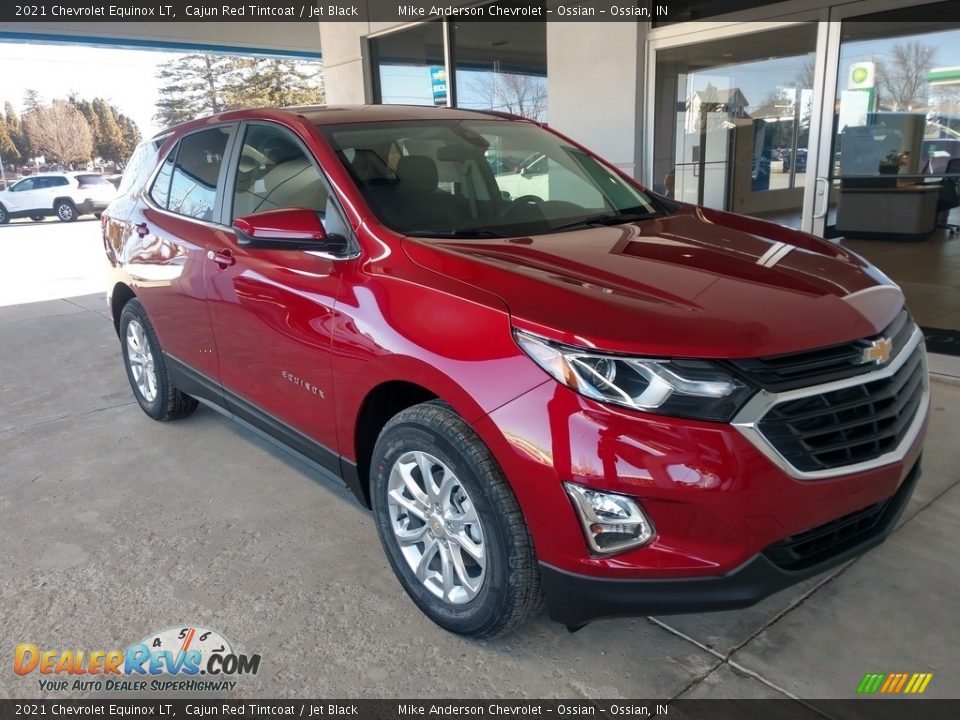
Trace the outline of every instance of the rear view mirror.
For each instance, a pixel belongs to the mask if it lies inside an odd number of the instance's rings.
[[[328,244],[335,241],[339,249],[346,241],[338,236],[328,236],[319,215],[316,211],[304,208],[287,208],[261,212],[236,218],[233,224],[239,246],[250,248],[277,249],[327,249]]]

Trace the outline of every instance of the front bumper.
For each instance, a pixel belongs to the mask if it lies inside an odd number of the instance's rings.
[[[921,472],[918,460],[895,494],[875,507],[875,517],[869,518],[861,513],[855,513],[770,546],[731,572],[714,576],[661,579],[612,579],[582,575],[565,571],[541,562],[541,579],[551,618],[573,628],[604,617],[676,614],[738,609],[749,606],[776,592],[848,561],[883,542],[892,531],[911,497]],[[805,547],[809,552],[802,558],[790,548]]]

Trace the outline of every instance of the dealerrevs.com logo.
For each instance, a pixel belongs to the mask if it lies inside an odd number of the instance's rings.
[[[232,691],[237,681],[230,678],[242,675],[254,675],[258,672],[261,658],[259,654],[247,655],[235,653],[232,644],[219,632],[196,625],[186,625],[166,629],[151,635],[123,650],[76,650],[42,649],[31,643],[17,644],[14,655],[14,672],[21,676],[40,675],[38,682],[40,691]]]

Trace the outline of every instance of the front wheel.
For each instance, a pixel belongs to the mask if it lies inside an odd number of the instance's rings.
[[[76,220],[78,216],[78,212],[77,209],[71,201],[62,200],[57,202],[54,207],[54,211],[56,215],[61,222],[72,222]]]
[[[482,639],[506,633],[524,623],[541,605],[540,579],[533,545],[518,503],[490,452],[464,420],[443,402],[434,401],[412,407],[396,415],[383,429],[374,450],[371,467],[372,502],[380,539],[392,568],[412,601],[434,622],[453,633]]]
[[[8,212],[4,206],[0,203],[0,226],[8,223],[10,218]]]

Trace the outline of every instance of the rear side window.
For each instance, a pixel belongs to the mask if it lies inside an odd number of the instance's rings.
[[[90,186],[91,185],[105,185],[109,184],[109,181],[101,175],[94,174],[80,175],[76,177],[80,185]]]
[[[160,207],[175,213],[201,220],[212,221],[218,195],[218,183],[231,127],[217,127],[196,132],[182,138],[168,154],[155,179],[149,193],[151,200]]]
[[[188,135],[180,141],[176,159],[172,172],[167,209],[173,212],[201,220],[209,221],[213,220],[213,213],[217,198],[217,187],[226,147],[230,136],[230,128],[221,127],[208,129]]]

